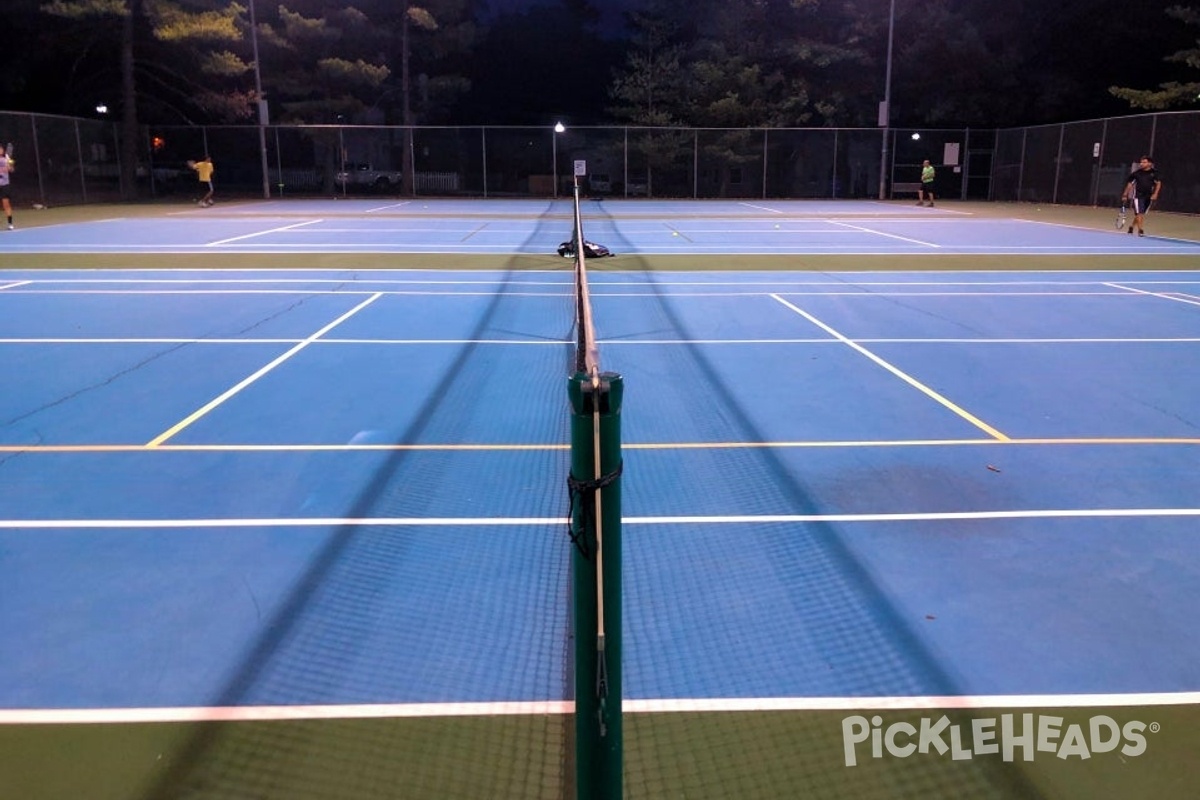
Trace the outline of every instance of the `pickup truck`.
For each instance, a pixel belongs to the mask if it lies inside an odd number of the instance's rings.
[[[337,185],[345,191],[372,191],[387,192],[399,187],[402,180],[401,172],[377,169],[368,163],[348,163],[343,165],[343,170],[337,173],[336,178]]]

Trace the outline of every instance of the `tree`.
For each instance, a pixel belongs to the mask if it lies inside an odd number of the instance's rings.
[[[383,53],[386,37],[377,24],[358,8],[301,0],[291,6],[279,5],[273,15],[259,15],[258,38],[265,93],[271,96],[279,121],[296,124],[330,123],[340,119],[364,121],[364,114],[383,97],[391,73]]]
[[[764,127],[794,127],[832,123],[847,116],[851,99],[866,89],[862,66],[870,61],[865,45],[871,28],[853,0],[752,0],[730,4],[727,0],[696,0],[688,6],[662,1],[630,16],[633,43],[623,69],[615,75],[608,94],[617,103],[610,110],[619,117],[638,124],[693,126],[719,129],[706,134],[700,147],[704,162],[719,173],[720,193],[725,194],[734,170],[760,158],[748,129]],[[648,167],[660,168],[670,142],[669,134],[644,137]]]
[[[1141,90],[1114,86],[1109,89],[1111,94],[1129,103],[1131,107],[1150,110],[1163,110],[1174,106],[1194,104],[1200,97],[1200,81],[1181,82],[1176,80],[1160,83],[1157,90]],[[1200,69],[1200,38],[1194,41],[1196,46],[1180,50],[1165,58],[1165,62],[1182,64],[1194,69]],[[1190,26],[1200,26],[1200,11],[1192,7],[1174,6],[1165,11],[1168,16]]]
[[[244,10],[235,3],[223,9],[211,9],[211,0],[192,0],[189,6],[167,0],[53,0],[41,7],[44,13],[72,21],[98,39],[107,36],[118,42],[121,93],[121,192],[126,199],[134,196],[138,162],[139,101],[149,106],[159,102],[165,107],[206,109],[234,117],[247,115],[252,94],[223,94],[216,89],[217,79],[244,74],[248,67],[230,52],[213,50],[213,46],[241,41],[238,18]],[[150,47],[157,42],[169,51],[156,57]],[[152,90],[138,92],[139,80]],[[210,82],[202,83],[190,74],[202,75]],[[194,71],[183,65],[190,57]],[[138,56],[145,49],[149,55]]]
[[[451,68],[439,76],[438,67],[470,49],[475,37],[474,28],[470,21],[472,7],[469,0],[428,0],[419,6],[410,0],[401,0],[399,19],[392,27],[399,27],[401,120],[405,128],[402,150],[402,194],[414,194],[413,153],[413,127],[418,123],[417,100],[425,118],[434,115],[439,104],[465,93],[470,83]],[[414,60],[427,68],[419,74],[419,97],[414,91],[413,68]],[[434,33],[442,33],[437,42],[432,39]]]

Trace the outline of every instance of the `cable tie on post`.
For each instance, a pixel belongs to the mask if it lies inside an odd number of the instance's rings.
[[[570,501],[568,513],[568,531],[570,539],[585,559],[591,559],[591,554],[585,534],[589,525],[594,525],[595,517],[595,493],[613,483],[623,473],[623,459],[613,471],[596,479],[580,480],[571,475],[567,479]],[[581,512],[580,524],[577,529],[573,520],[577,501]]]

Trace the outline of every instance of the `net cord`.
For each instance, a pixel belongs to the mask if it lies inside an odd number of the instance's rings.
[[[596,343],[586,268],[585,241],[582,230],[582,222],[580,210],[580,186],[576,175],[573,188],[573,238],[575,246],[576,284],[578,302],[577,315],[577,346],[576,369],[587,376],[591,383],[593,395],[593,480],[602,478],[600,436],[600,378],[598,349]],[[603,533],[602,490],[597,487],[595,501],[597,615],[597,652],[603,656],[605,648]]]

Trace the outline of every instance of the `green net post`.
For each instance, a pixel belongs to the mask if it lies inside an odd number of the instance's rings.
[[[573,607],[575,642],[575,751],[577,800],[616,800],[622,797],[623,781],[621,590],[620,414],[623,386],[620,374],[601,373],[598,390],[589,376],[579,372],[570,378],[568,386],[571,405],[571,474],[576,485],[600,483],[599,503],[593,511],[586,489],[576,494],[571,522],[576,547],[572,547]],[[602,646],[599,640],[600,606],[603,610],[604,633]],[[599,443],[600,475],[596,474],[595,453]],[[597,516],[600,521],[600,550],[597,549]],[[597,431],[595,408],[599,410]]]

